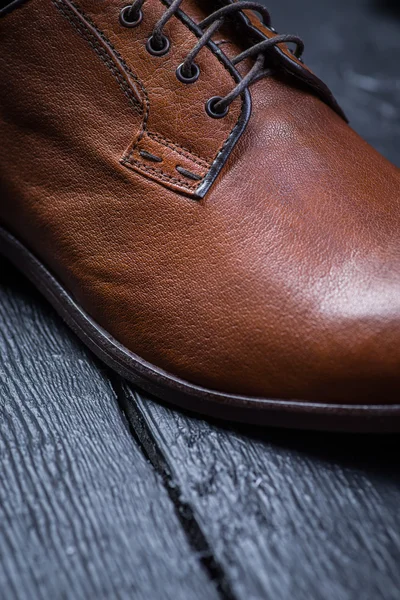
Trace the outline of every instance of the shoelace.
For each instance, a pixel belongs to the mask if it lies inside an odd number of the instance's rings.
[[[293,53],[300,60],[304,50],[304,42],[296,35],[276,35],[272,38],[267,39],[255,44],[241,53],[232,60],[234,66],[248,58],[255,58],[254,64],[249,71],[226,97],[215,96],[207,102],[206,109],[209,115],[215,118],[220,118],[226,115],[232,102],[247,88],[260,79],[272,75],[272,70],[265,67],[265,53],[280,44],[294,43],[296,47]],[[260,14],[264,24],[273,31],[275,31],[271,26],[271,18],[268,10],[256,2],[241,0],[223,7],[217,10],[197,25],[204,32],[193,49],[189,53],[182,64],[177,67],[177,77],[185,83],[194,83],[200,75],[200,70],[195,61],[198,54],[220,28],[228,17],[244,10],[253,10]],[[167,53],[170,47],[170,42],[163,32],[165,25],[177,12],[183,0],[174,0],[154,26],[152,34],[147,42],[146,47],[151,54],[161,56]],[[120,17],[121,24],[127,27],[136,27],[142,20],[142,7],[146,0],[136,0],[122,9]]]

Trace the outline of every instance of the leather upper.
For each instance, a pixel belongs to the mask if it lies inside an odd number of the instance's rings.
[[[227,94],[235,84],[234,76],[209,47],[199,53],[200,79],[191,86],[177,81],[175,70],[196,42],[196,35],[176,16],[166,27],[172,48],[166,57],[152,57],[145,50],[146,39],[166,7],[158,0],[145,1],[142,24],[136,29],[122,28],[117,17],[125,3],[118,0],[82,0],[73,4],[65,0],[30,0],[0,20],[0,221],[35,251],[94,319],[130,350],[176,376],[208,388],[252,396],[355,403],[398,402],[400,386],[400,171],[364,142],[327,103],[311,90],[279,76],[262,79],[251,87],[251,114],[215,181],[201,200],[194,192],[200,181],[183,177],[175,170],[177,165],[204,179],[243,114],[243,99],[236,99],[224,119],[211,119],[203,109],[208,97]],[[195,19],[198,5],[191,2],[182,7]],[[157,155],[163,162],[149,163],[139,151]],[[229,56],[239,43],[232,38],[225,52]]]

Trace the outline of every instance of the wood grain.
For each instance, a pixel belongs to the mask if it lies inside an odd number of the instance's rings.
[[[215,589],[194,552],[190,548],[171,501],[160,479],[146,460],[130,433],[105,373],[47,306],[16,273],[0,262],[0,301],[0,597],[5,600],[16,598],[70,598],[75,600],[81,598],[195,599],[218,598]]]
[[[230,429],[174,411],[134,392],[127,391],[125,409],[134,427],[147,431],[144,443],[158,449],[171,474],[172,482],[180,489],[182,499],[191,506],[201,529],[222,568],[236,597],[246,599],[352,600],[398,600],[400,587],[400,442],[399,437],[359,436],[261,430],[234,426]]]

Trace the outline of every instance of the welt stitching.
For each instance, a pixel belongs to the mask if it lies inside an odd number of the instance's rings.
[[[154,167],[150,167],[137,160],[133,158],[129,160],[125,160],[121,161],[125,164],[135,165],[144,170],[149,172],[154,173],[161,179],[175,183],[179,184],[189,189],[192,189],[198,185],[198,181],[196,184],[190,184],[185,180],[178,178],[173,177],[167,174],[163,171]]]
[[[143,113],[143,107],[138,102],[135,96],[121,73],[113,62],[111,58],[104,49],[100,47],[95,37],[85,26],[81,21],[77,22],[77,17],[69,7],[64,4],[62,5],[56,0],[52,0],[57,9],[61,12],[68,22],[77,30],[80,35],[85,38],[87,42],[96,53],[102,61],[111,72],[131,105],[139,114]]]
[[[178,146],[166,138],[165,138],[159,134],[147,131],[147,135],[151,138],[154,139],[163,145],[173,150],[179,154],[191,160],[200,166],[210,168],[210,164],[197,155],[192,153],[191,151],[181,146]]]

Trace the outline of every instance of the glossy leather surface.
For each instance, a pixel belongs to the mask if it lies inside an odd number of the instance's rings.
[[[203,109],[210,95],[229,93],[235,81],[209,48],[198,58],[203,76],[191,87],[177,82],[175,71],[196,38],[177,18],[166,27],[172,43],[169,57],[150,57],[144,47],[152,25],[165,9],[158,0],[145,2],[143,28],[121,29],[117,15],[124,2],[84,0],[79,3],[90,21],[111,40],[113,56],[78,23],[68,2],[33,0],[0,20],[0,194],[0,219],[48,265],[81,304],[109,333],[138,355],[179,377],[212,389],[253,396],[351,403],[398,403],[400,388],[400,171],[359,138],[339,116],[317,97],[278,78],[263,79],[251,87],[252,110],[249,122],[214,185],[201,201],[190,196],[197,182],[184,180],[174,173],[178,158],[185,168],[202,177],[238,121],[242,101],[236,100],[226,119],[210,119]],[[139,150],[161,154],[163,168],[143,162]],[[146,95],[151,106],[146,120]],[[162,174],[148,169],[162,168]]]

